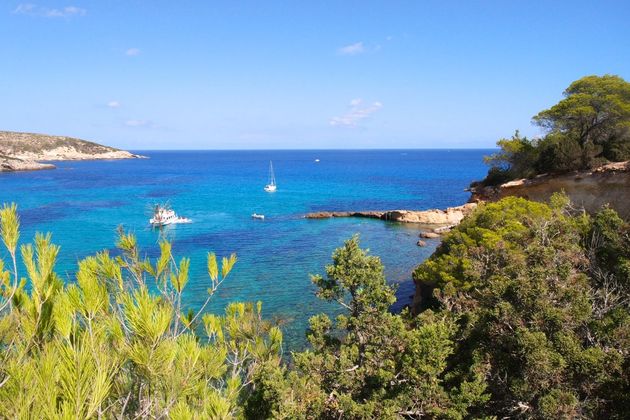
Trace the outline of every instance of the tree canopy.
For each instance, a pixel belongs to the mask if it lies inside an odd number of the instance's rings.
[[[599,76],[587,76],[572,83],[564,92],[565,98],[549,109],[542,111],[533,118],[535,123],[554,134],[564,136],[566,140],[572,140],[578,143],[583,152],[581,166],[586,167],[590,166],[592,157],[601,156],[610,160],[621,160],[627,158],[630,148],[628,144],[630,140],[630,84],[620,77],[612,75]]]
[[[450,363],[454,377],[480,363],[487,368],[486,385],[491,396],[488,403],[477,408],[479,413],[512,417],[557,418],[622,418],[630,409],[630,275],[630,226],[619,218],[613,210],[605,209],[591,218],[581,213],[572,216],[567,198],[555,195],[550,205],[513,197],[485,205],[450,233],[433,256],[415,270],[414,279],[427,290],[425,306],[452,316],[460,326],[454,338],[456,344]]]
[[[545,137],[531,140],[516,134],[510,139],[501,139],[497,143],[501,151],[487,158],[491,168],[484,184],[491,185],[517,178],[530,177],[539,173],[556,172],[565,172],[580,169],[587,169],[611,161],[622,161],[630,159],[630,84],[620,77],[614,75],[594,76],[587,76],[572,83],[564,92],[564,99],[549,109],[542,111],[533,117],[533,122],[545,130]]]

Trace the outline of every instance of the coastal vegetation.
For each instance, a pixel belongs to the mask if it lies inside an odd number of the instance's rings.
[[[172,418],[181,419],[204,418],[230,418],[242,416],[244,403],[252,391],[252,380],[265,365],[280,363],[282,335],[279,329],[264,321],[261,316],[261,304],[231,303],[222,316],[204,313],[205,304],[195,313],[183,304],[182,296],[188,281],[189,259],[174,260],[170,242],[160,242],[160,256],[153,261],[143,258],[133,235],[120,232],[115,256],[105,251],[79,261],[75,281],[66,283],[54,272],[55,262],[60,249],[52,243],[51,235],[37,235],[33,244],[19,245],[19,220],[14,206],[4,206],[0,212],[1,236],[8,256],[5,261],[0,260],[0,275],[2,296],[0,326],[0,415],[4,418]],[[219,264],[214,254],[207,255],[207,291],[209,300],[227,278],[236,261],[236,256],[224,257]],[[18,255],[27,273],[19,273]]]
[[[206,312],[207,304],[230,274],[238,258],[207,253],[207,299],[201,307],[189,308],[185,298],[190,262],[187,258],[176,259],[171,242],[161,240],[156,258],[145,258],[134,236],[120,229],[115,250],[99,252],[80,261],[73,279],[61,279],[54,270],[60,248],[53,244],[51,234],[37,234],[32,244],[21,243],[17,206],[5,205],[0,211],[0,237],[4,246],[0,261],[0,416],[8,418],[268,418],[285,419],[442,418],[623,418],[630,410],[630,224],[607,206],[589,214],[573,206],[566,195],[556,193],[547,204],[514,197],[442,212],[424,212],[421,219],[454,217],[460,224],[447,233],[434,254],[413,271],[417,292],[413,308],[392,314],[396,288],[387,281],[381,260],[362,248],[356,236],[335,251],[324,275],[312,276],[318,297],[337,305],[342,314],[333,319],[324,313],[313,317],[305,334],[309,344],[303,350],[284,353],[281,329],[262,316],[262,303],[231,302],[222,315]],[[563,100],[533,118],[547,132],[543,138],[530,140],[517,134],[499,141],[500,151],[487,159],[491,167],[484,185],[494,185],[511,179],[594,168],[606,162],[630,159],[630,84],[617,76],[585,77],[569,85]],[[54,138],[43,141],[0,134],[1,156],[22,162],[54,156],[70,158],[115,157],[124,152],[72,139]],[[369,212],[365,216],[419,222],[420,214]]]
[[[548,109],[542,111],[533,117],[533,122],[544,130],[546,134],[540,138],[529,139],[520,135],[518,130],[510,139],[502,139],[497,142],[500,152],[485,158],[490,167],[487,177],[480,184],[485,185],[497,185],[514,179],[529,178],[541,173],[560,173],[594,168],[606,163],[630,160],[630,84],[621,77],[613,75],[593,76],[584,77],[572,83],[564,92],[564,99]]]
[[[457,344],[450,362],[452,378],[457,378],[475,367],[484,370],[488,402],[479,408],[478,414],[546,418],[622,418],[630,409],[630,340],[630,226],[607,207],[591,217],[573,209],[565,196],[555,195],[549,205],[512,197],[486,204],[448,235],[433,256],[415,270],[414,279],[427,291],[422,310],[450,317],[459,325],[454,340]]]
[[[395,290],[386,280],[381,260],[362,249],[356,236],[336,251],[323,276],[312,276],[319,298],[338,303],[343,313],[334,320],[324,314],[312,317],[307,334],[309,345],[305,350],[283,355],[281,330],[263,319],[261,304],[231,303],[223,316],[189,309],[182,298],[188,279],[189,259],[175,259],[170,242],[161,241],[159,256],[153,259],[143,258],[133,235],[120,231],[116,252],[104,251],[80,261],[75,280],[65,283],[53,270],[59,250],[49,235],[37,235],[33,244],[19,244],[19,220],[16,206],[5,205],[0,212],[1,232],[5,258],[0,264],[1,293],[0,340],[3,349],[0,370],[0,412],[3,417],[74,418],[352,418],[459,418],[502,417],[543,418],[623,418],[630,408],[630,226],[608,207],[591,216],[575,209],[564,195],[555,195],[548,205],[513,197],[480,206],[446,236],[435,254],[414,271],[414,280],[425,293],[415,316],[408,311],[397,314],[390,312]],[[236,263],[236,256],[219,259],[210,252],[207,259],[207,293],[210,300]]]

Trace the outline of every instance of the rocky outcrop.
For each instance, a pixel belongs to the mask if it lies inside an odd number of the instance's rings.
[[[14,171],[48,169],[54,169],[54,165],[38,163],[42,161],[83,160],[120,159],[140,158],[141,156],[122,150],[79,139],[68,137],[37,134],[0,131],[0,171]]]
[[[305,217],[311,219],[320,219],[338,217],[355,217],[370,218],[403,223],[413,223],[427,225],[445,225],[450,226],[458,224],[462,219],[473,211],[477,205],[476,203],[469,203],[464,205],[450,208],[443,210],[434,209],[421,211],[417,210],[401,210],[379,211],[331,212],[323,212],[309,213]]]
[[[52,169],[56,168],[53,164],[40,163],[33,161],[18,159],[7,156],[0,155],[0,172],[25,171],[37,170]]]
[[[353,217],[368,218],[381,219],[385,212],[383,211],[360,211],[356,212],[346,211],[322,211],[320,212],[315,212],[306,214],[304,218],[311,219],[323,219],[341,217]]]
[[[616,162],[588,171],[580,171],[559,175],[544,174],[531,179],[522,179],[513,181],[494,187],[472,187],[472,193],[471,202],[488,201],[495,201],[507,196],[517,196],[536,201],[548,201],[553,193],[564,191],[570,198],[574,206],[583,208],[588,212],[595,212],[604,205],[609,205],[617,211],[626,220],[630,219],[630,162]]]

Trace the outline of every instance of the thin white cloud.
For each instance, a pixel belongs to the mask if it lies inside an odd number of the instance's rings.
[[[137,56],[141,53],[140,49],[136,48],[130,48],[125,51],[125,55],[130,56]]]
[[[31,14],[36,10],[36,6],[33,4],[19,4],[13,12],[15,14]]]
[[[108,102],[107,105],[110,108],[119,108],[121,105],[119,101],[113,100]]]
[[[361,121],[366,119],[376,112],[380,110],[383,106],[381,102],[376,101],[369,104],[364,104],[362,99],[354,99],[350,101],[350,109],[343,115],[331,118],[329,122],[330,126],[351,127],[356,127]]]
[[[356,42],[356,43],[344,46],[338,49],[338,54],[343,55],[356,55],[364,53],[366,50],[364,46],[363,42]]]
[[[18,5],[13,12],[15,14],[52,18],[69,18],[77,16],[83,16],[87,14],[87,10],[85,9],[73,6],[68,6],[61,8],[49,8],[29,3],[24,3]]]
[[[140,127],[149,127],[154,126],[152,122],[148,120],[143,120],[131,119],[133,120],[129,120],[125,121],[124,125],[128,127],[135,127],[133,128]]]

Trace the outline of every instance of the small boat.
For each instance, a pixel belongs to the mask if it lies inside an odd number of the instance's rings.
[[[150,224],[155,227],[160,227],[172,224],[188,223],[192,223],[192,220],[190,219],[178,216],[173,210],[167,207],[159,205],[155,205],[153,213],[153,217],[149,221]]]
[[[270,160],[269,175],[269,180],[268,184],[264,187],[264,191],[269,192],[275,192],[277,189],[273,167],[272,163]]]
[[[264,220],[265,218],[266,217],[262,214],[253,213],[252,216],[253,219],[257,219]]]
[[[320,159],[315,159],[315,163],[319,163],[320,161]]]

